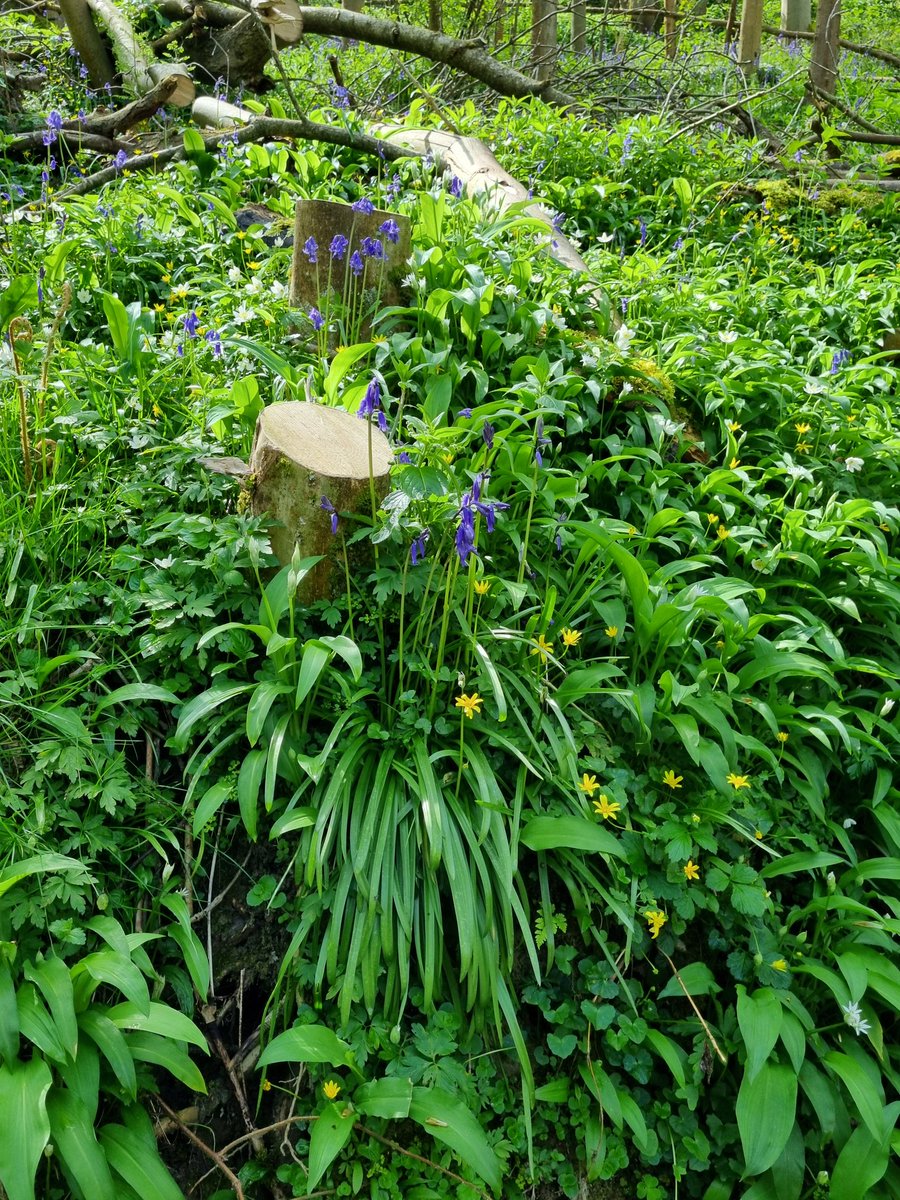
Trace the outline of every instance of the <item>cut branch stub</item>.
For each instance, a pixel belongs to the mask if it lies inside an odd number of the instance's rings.
[[[335,300],[341,305],[348,327],[358,329],[360,340],[366,337],[370,320],[377,306],[402,304],[401,279],[407,270],[411,232],[409,219],[403,215],[376,209],[369,213],[361,212],[346,204],[316,200],[301,200],[296,203],[290,295],[291,306],[308,312],[313,306],[324,313],[332,310]],[[335,238],[343,249],[334,255]]]
[[[355,531],[346,521],[355,515],[371,520],[370,458],[377,502],[387,494],[392,453],[387,439],[378,428],[344,410],[306,402],[291,401],[270,405],[259,415],[250,462],[253,513],[269,515],[275,523],[270,530],[272,549],[282,564],[289,563],[296,545],[303,556],[324,556],[301,584],[302,599],[307,602],[340,594],[345,586],[344,552],[348,553],[350,575],[366,566],[366,541],[347,548],[345,535]],[[337,536],[332,531],[332,508],[340,524]]]

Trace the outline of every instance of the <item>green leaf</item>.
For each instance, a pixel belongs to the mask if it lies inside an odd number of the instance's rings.
[[[203,1078],[197,1066],[179,1046],[166,1038],[146,1031],[126,1034],[125,1039],[130,1053],[135,1060],[161,1066],[186,1086],[195,1092],[206,1094],[207,1089]]]
[[[45,853],[28,858],[12,864],[0,870],[0,897],[17,883],[29,876],[46,872],[72,870],[84,874],[85,870],[83,864],[73,858],[51,853]]]
[[[492,1188],[499,1189],[501,1178],[500,1163],[481,1126],[468,1107],[459,1100],[438,1089],[414,1087],[409,1116],[434,1137],[447,1145]]]
[[[246,715],[246,730],[248,740],[251,746],[255,746],[261,735],[273,704],[279,696],[288,694],[291,690],[287,684],[266,681],[258,684],[247,706]]]
[[[770,988],[759,988],[751,996],[742,985],[738,985],[737,1012],[738,1021],[747,1052],[745,1074],[750,1080],[754,1078],[763,1064],[768,1058],[780,1034],[784,1009],[776,993]]]
[[[142,1030],[181,1042],[187,1042],[197,1046],[205,1052],[209,1053],[208,1045],[205,1037],[190,1018],[177,1010],[159,1002],[151,1001],[149,1013],[144,1013],[131,1002],[123,1002],[107,1010],[106,1017],[119,1029]]]
[[[349,371],[357,362],[374,348],[374,343],[369,342],[353,344],[339,351],[334,357],[324,382],[324,391],[327,402],[331,405],[335,405],[338,397],[338,388]]]
[[[17,1005],[17,994],[10,967],[6,957],[0,954],[0,1061],[13,1062],[17,1060],[19,1052],[19,1015]]]
[[[171,704],[179,704],[179,697],[169,690],[159,686],[145,683],[132,683],[118,688],[102,697],[97,703],[94,710],[95,716],[111,705],[119,703],[125,704],[133,702],[140,703],[145,703],[153,701]]]
[[[855,1129],[843,1147],[836,1163],[829,1182],[829,1200],[866,1200],[873,1188],[884,1176],[890,1160],[890,1133],[896,1121],[899,1102],[891,1104],[886,1125],[887,1131],[882,1139],[875,1139],[866,1127],[860,1126]]]
[[[79,1027],[95,1044],[110,1064],[123,1089],[132,1097],[136,1096],[137,1090],[136,1075],[132,1056],[122,1032],[109,1021],[100,1006],[93,1006],[78,1016]]]
[[[149,1146],[141,1136],[131,1129],[118,1124],[107,1124],[100,1130],[100,1141],[110,1166],[143,1200],[184,1200],[184,1196],[165,1166],[155,1148]]]
[[[652,1027],[647,1030],[645,1038],[646,1043],[660,1056],[669,1068],[678,1086],[683,1088],[686,1079],[685,1068],[687,1057],[684,1051],[674,1042],[665,1035]]]
[[[356,1109],[365,1115],[387,1119],[404,1119],[408,1117],[413,1093],[412,1081],[408,1079],[386,1077],[379,1080],[368,1082],[357,1088],[353,1095],[353,1102]]]
[[[311,640],[304,645],[297,685],[295,700],[295,707],[299,708],[317,682],[319,677],[331,658],[331,651],[319,641]]]
[[[659,993],[659,999],[667,997],[685,997],[685,989],[690,996],[713,994],[720,990],[710,969],[703,962],[694,962],[678,968],[678,973],[684,988],[679,983],[679,979],[673,976]]]
[[[169,893],[162,898],[162,903],[175,916],[177,924],[166,931],[181,950],[195,990],[202,1003],[206,1001],[210,986],[210,968],[207,953],[194,930],[185,900],[180,894]]]
[[[241,818],[248,835],[252,841],[256,841],[258,830],[258,801],[267,759],[266,751],[262,749],[254,749],[247,753],[242,763],[238,778],[237,791]]]
[[[350,1138],[356,1121],[356,1113],[351,1109],[339,1109],[337,1105],[331,1104],[319,1117],[312,1127],[310,1135],[310,1149],[308,1163],[308,1176],[305,1182],[305,1187],[308,1192],[312,1191]]]
[[[564,1078],[552,1081],[536,1089],[534,1094],[536,1099],[545,1103],[564,1103],[568,1100],[570,1089],[569,1080]]]
[[[97,1140],[91,1115],[87,1107],[74,1093],[54,1087],[47,1098],[47,1108],[50,1124],[50,1137],[67,1177],[76,1184],[84,1200],[118,1200],[104,1150]]]
[[[50,1124],[46,1108],[46,1098],[52,1083],[51,1071],[41,1057],[34,1057],[28,1063],[0,1064],[0,1178],[9,1200],[35,1200],[35,1174],[50,1136]]]
[[[51,1012],[61,1044],[71,1058],[75,1058],[78,1041],[78,1031],[74,1003],[74,996],[71,977],[68,969],[61,959],[51,956],[37,962],[29,962],[24,965],[23,974],[36,985],[43,995]]]
[[[874,1139],[880,1143],[885,1134],[885,1113],[883,1093],[859,1062],[846,1054],[832,1051],[825,1054],[821,1061],[838,1075],[847,1088],[863,1121]]]
[[[231,782],[219,781],[206,790],[198,802],[193,815],[192,828],[194,837],[198,837],[200,833],[213,819],[221,806],[231,795],[234,786]]]
[[[758,1175],[772,1166],[782,1153],[794,1126],[797,1094],[797,1077],[791,1067],[765,1063],[753,1079],[744,1074],[736,1105],[736,1115],[745,1161],[745,1175]]]
[[[37,303],[37,283],[34,274],[16,277],[6,289],[0,292],[0,332],[4,331],[9,323],[14,318],[34,307]]]
[[[205,721],[207,717],[219,707],[255,688],[256,684],[250,683],[234,684],[226,682],[220,682],[187,703],[180,711],[177,728],[172,740],[173,748],[180,753],[186,748],[188,737],[195,724]]]
[[[782,856],[761,868],[759,874],[761,878],[770,878],[806,870],[816,870],[836,865],[845,861],[842,857],[828,852],[801,851]]]
[[[347,1065],[352,1056],[351,1047],[335,1035],[332,1030],[322,1025],[297,1025],[275,1038],[263,1051],[258,1062],[259,1067],[281,1062],[325,1062],[337,1067]]]
[[[615,837],[607,830],[595,824],[588,817],[568,816],[555,817],[541,816],[532,819],[523,829],[520,840],[525,845],[535,851],[571,849],[625,857],[625,851]]]
[[[89,974],[96,982],[108,984],[116,988],[140,1008],[148,1012],[150,1001],[146,980],[141,972],[131,959],[123,954],[107,949],[87,955],[74,965],[71,972],[73,981],[83,973]]]

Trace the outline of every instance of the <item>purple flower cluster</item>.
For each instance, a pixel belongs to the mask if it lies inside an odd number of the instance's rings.
[[[495,427],[490,423],[486,421],[482,428],[482,437],[486,447],[489,451],[491,448],[492,450],[495,432]]]
[[[333,260],[341,261],[345,254],[349,244],[349,239],[344,235],[339,233],[334,236],[330,244],[329,251],[330,255]]]
[[[485,519],[487,533],[492,533],[495,527],[496,512],[509,508],[508,504],[494,501],[488,502],[481,499],[482,488],[487,485],[488,477],[480,473],[474,479],[471,489],[463,495],[460,508],[457,514],[459,521],[455,538],[456,549],[462,566],[466,566],[469,556],[475,549],[475,514],[481,514]]]
[[[46,129],[43,135],[42,139],[44,146],[49,146],[56,142],[60,131],[63,125],[63,120],[61,114],[56,110],[52,110],[46,120]]]
[[[389,218],[383,222],[379,228],[379,232],[383,233],[392,244],[396,244],[399,242],[400,234],[399,226],[395,220]]]
[[[850,358],[850,351],[846,349],[842,349],[834,352],[830,370],[830,374],[836,374],[840,369]]]
[[[325,320],[322,314],[317,307],[314,306],[309,309],[309,318],[315,332],[319,332],[325,324]]]
[[[362,253],[364,257],[369,257],[380,261],[385,259],[385,253],[383,244],[381,240],[369,237],[362,238],[361,247]]]
[[[424,560],[426,555],[426,543],[430,536],[430,532],[426,527],[419,536],[412,541],[410,549],[411,562],[413,566]]]
[[[309,262],[313,265],[317,263],[318,246],[315,237],[309,236],[302,247],[303,252],[307,257]]]
[[[352,211],[365,215],[371,215],[375,207],[372,201],[366,197],[363,197],[352,204]]]
[[[205,340],[211,345],[214,358],[218,359],[223,357],[223,348],[220,334],[217,330],[211,329],[205,333]]]
[[[357,414],[358,417],[363,419],[375,416],[382,432],[387,433],[387,422],[381,400],[380,386],[377,379],[373,378],[367,388],[363,399],[360,404]]]
[[[544,430],[543,419],[539,417],[537,421],[536,429],[535,458],[536,464],[540,469],[543,465],[542,448],[551,445],[551,439],[544,435]]]

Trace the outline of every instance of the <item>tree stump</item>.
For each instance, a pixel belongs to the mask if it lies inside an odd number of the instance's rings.
[[[388,440],[377,427],[344,410],[314,403],[291,401],[269,405],[258,418],[250,462],[251,509],[256,515],[268,515],[275,521],[270,530],[272,548],[282,565],[290,562],[296,545],[304,557],[322,555],[322,560],[301,583],[300,598],[305,602],[336,596],[344,591],[346,539],[342,534],[356,531],[350,522],[355,514],[371,519],[370,451],[376,503],[387,494],[392,453]],[[352,575],[366,563],[367,542],[358,542],[349,548],[349,569]],[[337,533],[333,532],[333,517],[337,523]]]
[[[398,305],[404,303],[400,282],[408,270],[407,261],[410,254],[410,223],[408,217],[382,210],[363,213],[346,204],[319,200],[299,200],[296,205],[290,295],[291,306],[308,312],[316,308],[333,333],[340,326],[344,343],[366,339],[375,310],[381,305]]]

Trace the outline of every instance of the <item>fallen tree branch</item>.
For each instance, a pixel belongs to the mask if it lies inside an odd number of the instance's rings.
[[[114,155],[123,149],[130,149],[128,145],[103,135],[91,133],[81,128],[63,129],[58,132],[58,142],[69,154],[74,154],[81,150],[88,150],[98,154]],[[24,157],[31,153],[46,156],[43,130],[33,130],[18,135],[5,147],[5,154],[12,158]]]
[[[811,83],[811,88],[815,96],[827,104],[835,108],[861,128],[871,133],[882,134],[881,130],[860,116],[849,106],[842,101],[835,95]]]

